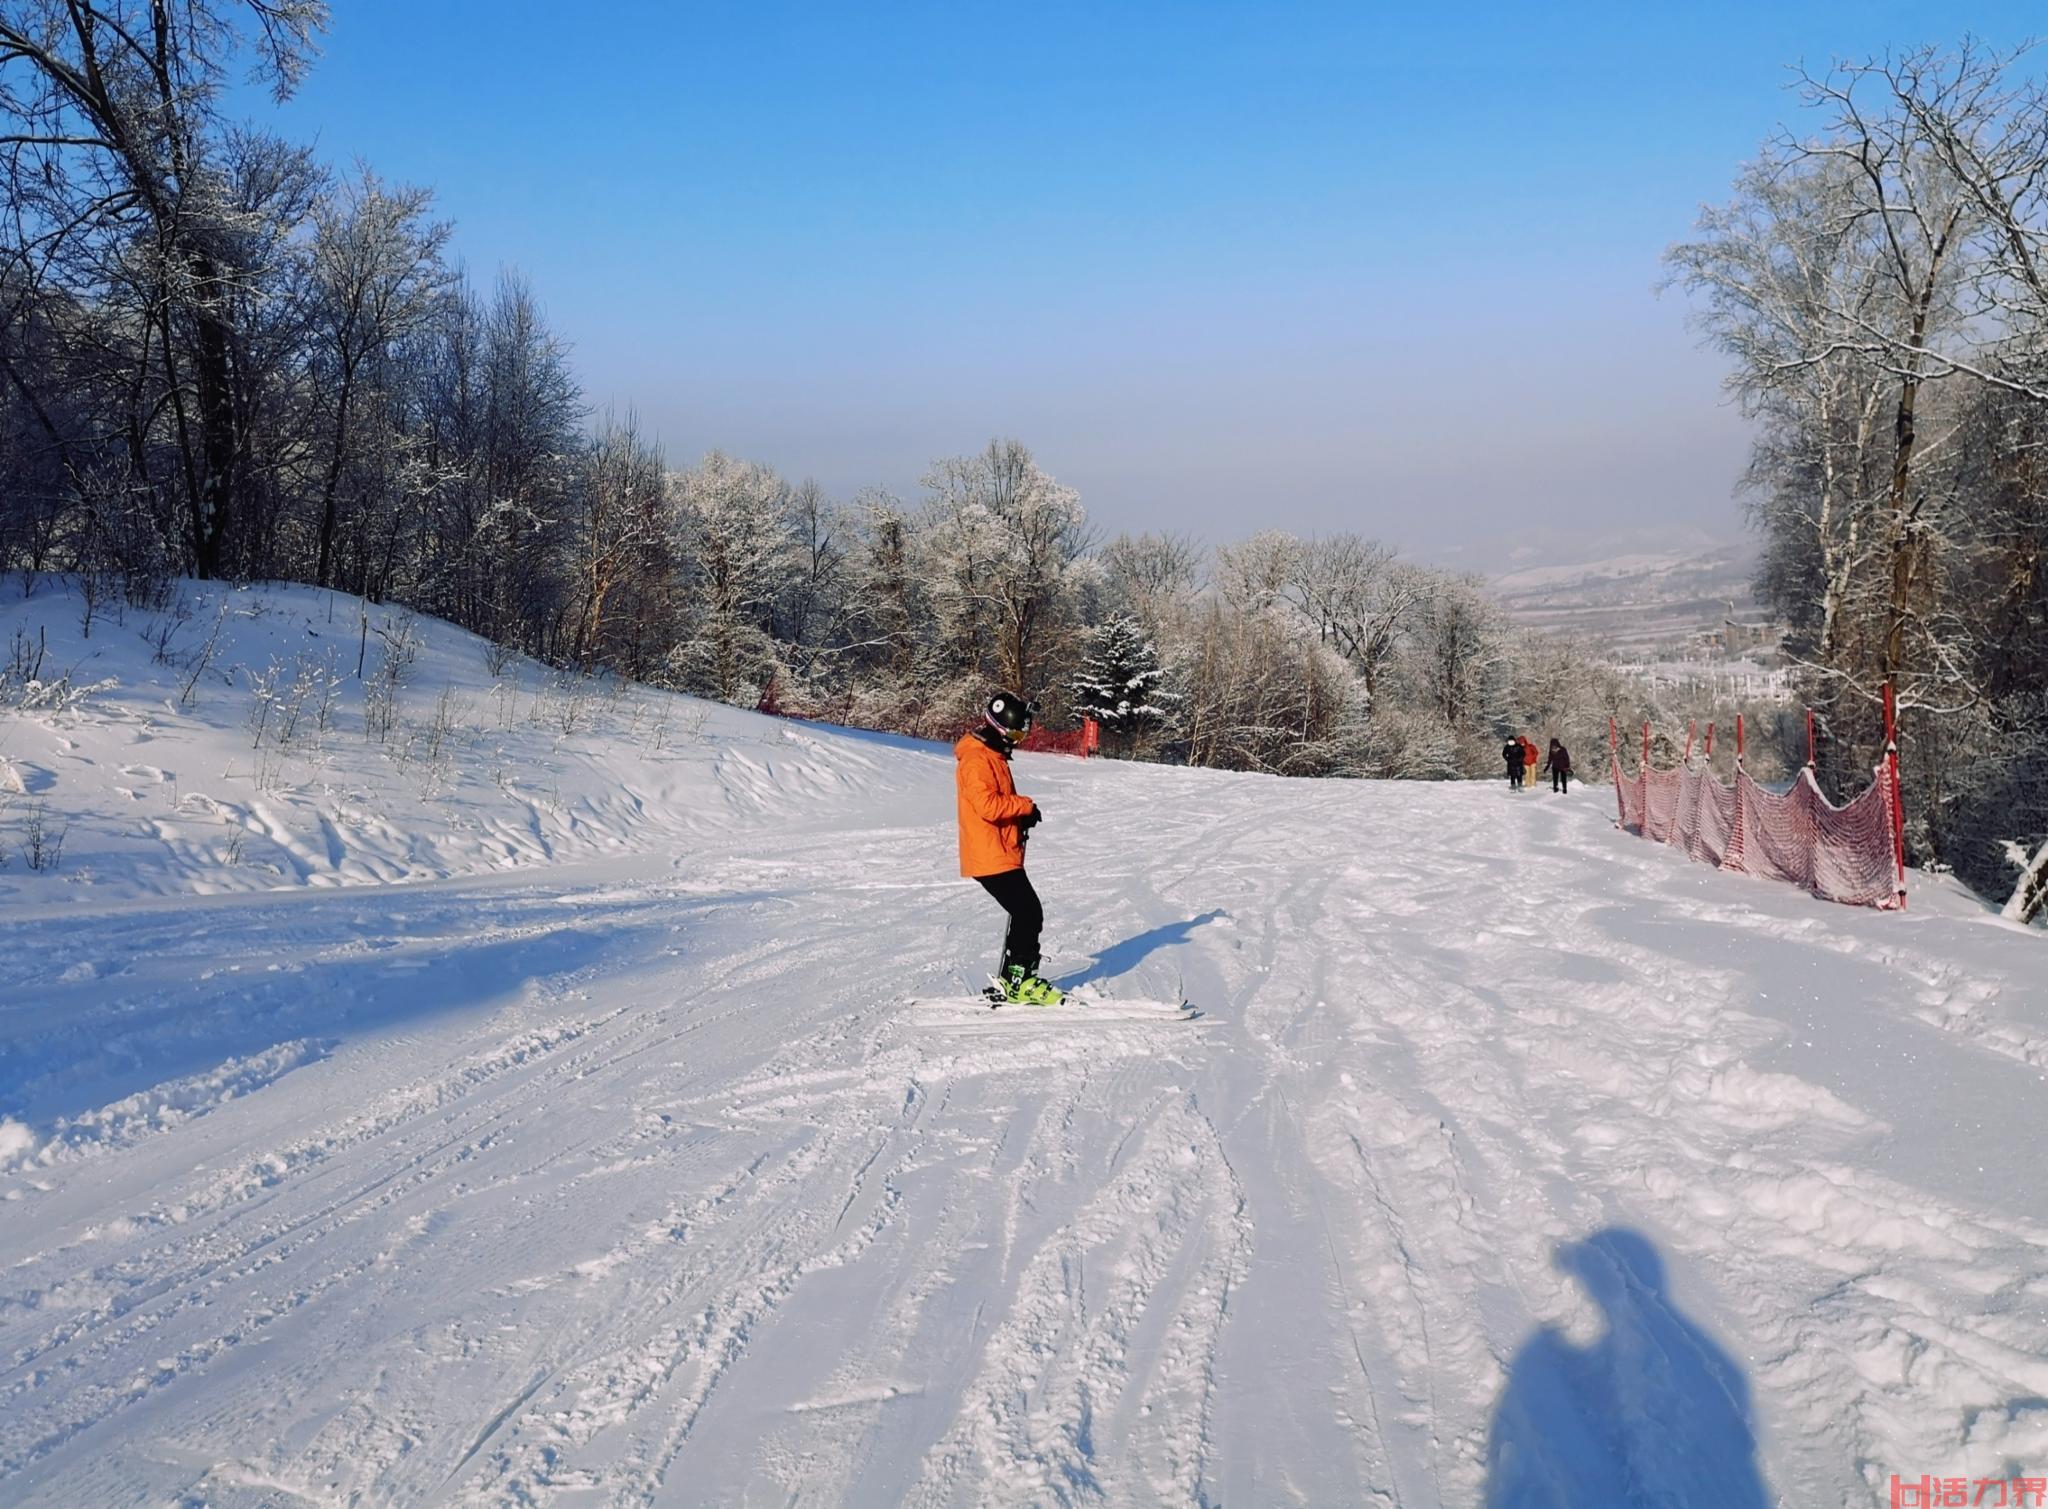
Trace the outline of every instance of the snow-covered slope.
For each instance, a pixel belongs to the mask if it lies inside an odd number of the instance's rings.
[[[0,586],[0,652],[39,669],[41,712],[0,718],[1,897],[26,904],[443,879],[601,855],[691,847],[763,818],[830,820],[836,801],[858,791],[864,808],[906,788],[894,740],[821,740],[786,722],[610,680],[556,674],[443,623],[308,588],[186,586],[176,613],[102,612],[86,635],[77,598],[47,585],[25,600],[15,580]],[[33,871],[19,845],[39,808],[49,834],[65,833],[56,868]],[[401,642],[391,702],[379,713],[379,679]]]
[[[343,703],[322,750],[256,781],[245,694],[220,685],[178,712],[175,674],[93,632],[122,681],[75,715],[0,719],[25,796],[74,822],[57,871],[7,870],[0,966],[0,1498],[10,1504],[1690,1504],[1882,1504],[1889,1476],[2037,1477],[2048,1460],[2048,1001],[2043,938],[1928,880],[1903,917],[1853,911],[1702,867],[1613,831],[1608,793],[1275,780],[1024,756],[1018,776],[1049,813],[1031,848],[1059,973],[1107,992],[1112,1009],[1032,1014],[962,1008],[1001,931],[988,899],[952,876],[950,759],[937,747],[818,731],[639,692],[575,727],[497,716],[478,646],[427,625],[404,712],[421,742],[401,765]],[[253,663],[326,626],[324,598],[274,591],[243,648]],[[454,684],[482,726],[430,783],[421,774],[442,686]],[[1164,1022],[1139,1003],[1187,996],[1203,1017]]]

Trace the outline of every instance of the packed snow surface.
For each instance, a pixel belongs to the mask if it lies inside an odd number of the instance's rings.
[[[1923,878],[1904,916],[1856,911],[1701,866],[1614,830],[1608,789],[1301,782],[1023,756],[1017,778],[1048,812],[1030,847],[1058,975],[1097,994],[1090,1007],[990,1012],[969,1002],[999,941],[999,913],[954,872],[950,753],[496,665],[471,638],[427,622],[384,738],[365,731],[386,613],[307,591],[187,592],[191,618],[157,664],[146,614],[81,630],[75,597],[0,598],[0,639],[24,625],[72,689],[0,719],[8,867],[0,877],[0,1501],[10,1505],[590,1504],[1857,1505],[1885,1502],[1892,1475],[2008,1479],[2048,1472],[2048,941]],[[339,675],[326,725],[263,748],[255,690],[329,663]],[[54,870],[24,859],[30,812],[65,840]]]

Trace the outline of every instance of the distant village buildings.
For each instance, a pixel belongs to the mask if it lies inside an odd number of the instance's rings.
[[[1689,634],[1675,658],[1649,656],[1618,661],[1617,668],[1654,690],[1703,695],[1721,700],[1783,703],[1793,700],[1791,672],[1781,653],[1781,631],[1775,620],[1755,612],[1738,614],[1732,603],[1718,628],[1702,627]]]

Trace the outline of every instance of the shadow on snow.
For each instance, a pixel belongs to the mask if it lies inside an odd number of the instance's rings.
[[[1128,973],[1156,951],[1185,943],[1194,929],[1228,916],[1222,909],[1215,909],[1189,919],[1158,926],[1119,942],[1099,952],[1078,972],[1057,982],[1066,991],[1083,985],[1116,977]]]
[[[493,1012],[634,945],[640,935],[677,936],[702,912],[774,898],[774,892],[616,898],[529,890],[423,886],[388,894],[353,888],[227,898],[198,907],[177,901],[110,917],[0,925],[0,950],[61,943],[66,954],[97,946],[101,968],[75,980],[52,981],[21,972],[0,983],[0,1114],[52,1132],[61,1121],[186,1076],[214,1073],[288,1043],[305,1045],[287,1068],[313,1062],[349,1041],[422,1028],[458,1013]]]
[[[1557,1249],[1557,1266],[1578,1280],[1603,1311],[1604,1333],[1584,1347],[1548,1326],[1524,1344],[1516,1356],[1494,1417],[1488,1449],[1487,1509],[1706,1509],[1765,1509],[1772,1503],[1756,1464],[1748,1384],[1740,1366],[1699,1327],[1679,1312],[1665,1289],[1664,1265],[1653,1244],[1635,1231],[1613,1227]]]

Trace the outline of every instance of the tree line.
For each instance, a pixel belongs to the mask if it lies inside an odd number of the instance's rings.
[[[454,263],[429,191],[323,165],[310,150],[229,115],[229,79],[250,71],[282,99],[304,78],[327,13],[318,0],[0,0],[0,480],[0,569],[71,574],[93,592],[149,601],[179,576],[305,581],[419,608],[558,665],[617,672],[708,696],[929,736],[959,729],[995,684],[1041,699],[1053,720],[1096,714],[1115,753],[1282,774],[1443,778],[1494,773],[1503,733],[1561,734],[1585,755],[1613,716],[1674,726],[1718,711],[1652,697],[1574,644],[1516,629],[1475,579],[1427,569],[1354,534],[1306,540],[1272,532],[1211,550],[1174,535],[1099,537],[1077,497],[1015,440],[933,462],[911,499],[869,489],[848,500],[721,452],[676,470],[630,415],[593,416],[534,291],[510,275],[480,287]],[[1991,342],[1987,310],[2020,302],[2019,251],[1999,250],[1982,197],[1954,198],[1985,294],[1965,299],[1958,251],[1914,284],[1910,237],[1874,234],[1900,201],[1857,186],[1845,157],[1788,145],[1674,263],[1706,295],[1711,329],[1746,355],[1742,388],[1763,422],[1754,496],[1771,545],[1769,590],[1793,624],[1845,789],[1871,751],[1861,707],[1888,666],[1907,693],[1909,769],[1939,794],[1915,834],[1931,857],[1986,842],[1969,821],[2039,708],[2039,583],[2020,587],[2021,519],[2041,519],[2026,467],[2042,378],[2021,357],[2021,319]],[[1876,200],[1818,284],[1791,269],[1820,250],[1809,212],[1841,192]],[[1872,394],[1882,388],[1919,424],[1897,484]],[[1934,717],[1965,659],[1984,693],[1957,724]],[[1845,311],[1852,246],[1894,256]],[[1924,195],[1939,164],[1967,156],[1956,144],[1900,169]],[[1989,648],[1990,613],[2023,637]]]
[[[1761,586],[1787,625],[1801,691],[1833,733],[1828,757],[1844,775],[1872,764],[1882,749],[1881,688],[1897,687],[1911,848],[1920,862],[1948,867],[2022,917],[2048,901],[2048,420],[2048,95],[2034,51],[1926,48],[1796,76],[1805,116],[1740,173],[1731,201],[1702,214],[1696,237],[1669,252],[1672,277],[1694,295],[1706,336],[1731,358],[1730,387],[1756,422],[1746,498],[1766,551]]]
[[[1281,773],[1445,776],[1490,769],[1484,753],[1506,719],[1543,725],[1613,699],[1562,673],[1570,658],[1516,637],[1475,582],[1425,570],[1353,536],[1306,543],[1270,534],[1209,554],[1183,538],[1096,538],[1079,500],[1014,440],[934,462],[910,501],[873,490],[843,501],[761,464],[716,453],[676,471],[630,416],[593,417],[532,289],[510,276],[481,289],[455,267],[429,192],[322,165],[309,150],[228,115],[229,78],[247,68],[282,99],[305,77],[326,14],[316,0],[7,0],[0,4],[0,111],[7,221],[0,269],[0,566],[63,573],[143,599],[177,576],[300,580],[415,606],[556,663],[623,673],[742,704],[760,699],[869,726],[932,733],[960,726],[992,684],[1022,689],[1060,718],[1111,694],[1104,673],[1149,677],[1146,699],[1097,706],[1121,751]]]

